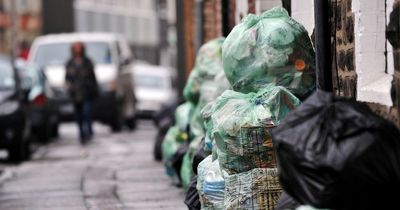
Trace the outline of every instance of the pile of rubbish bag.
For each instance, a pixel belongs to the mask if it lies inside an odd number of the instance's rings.
[[[286,88],[300,99],[304,98],[311,94],[315,88],[315,59],[313,47],[306,29],[299,23],[292,19],[284,9],[280,7],[276,7],[260,15],[248,14],[230,33],[223,45],[223,60],[225,73],[232,86],[235,91],[246,93],[253,92],[257,92],[268,84],[272,84]]]
[[[197,55],[196,62],[184,90],[185,103],[176,109],[176,124],[168,131],[163,143],[163,159],[168,174],[179,179],[186,192],[185,203],[190,209],[215,210],[262,210],[309,210],[326,209],[345,210],[394,209],[400,187],[400,132],[395,126],[375,114],[364,104],[353,100],[335,97],[330,93],[315,91],[316,87],[314,50],[307,32],[303,26],[291,18],[283,8],[277,7],[258,15],[249,14],[232,31],[226,39],[222,38],[209,41],[201,47]]]
[[[225,90],[230,88],[230,84],[227,80],[223,71],[221,49],[224,38],[217,38],[206,43],[200,48],[197,56],[195,65],[189,76],[187,84],[185,86],[183,93],[186,102],[176,109],[176,124],[170,128],[165,137],[163,143],[163,161],[166,167],[167,174],[173,177],[179,178],[180,182],[184,189],[188,189],[193,174],[193,160],[200,143],[205,134],[205,130],[203,120],[201,116],[201,111],[204,106],[215,99],[221,93]]]
[[[270,210],[297,209],[301,210],[332,209],[340,210],[344,209],[388,209],[396,205],[397,192],[400,187],[400,132],[395,126],[375,114],[364,104],[353,100],[335,97],[330,93],[316,91],[315,62],[313,46],[305,28],[290,17],[282,7],[276,7],[260,15],[249,14],[232,31],[226,39],[221,38],[205,44],[199,51],[194,68],[184,92],[190,111],[186,111],[185,126],[176,126],[170,129],[174,143],[166,139],[166,164],[168,168],[168,157],[174,156],[182,147],[181,169],[173,171],[180,177],[183,187],[188,190],[186,202],[190,209],[265,209]],[[178,138],[180,132],[185,132],[186,140]]]
[[[211,111],[213,112],[211,119],[212,123],[211,134],[214,138],[217,146],[217,152],[220,165],[223,171],[229,174],[234,174],[248,171],[254,168],[265,168],[276,167],[276,161],[272,141],[269,130],[280,123],[284,116],[301,103],[299,100],[285,88],[272,85],[267,86],[256,93],[250,93],[246,94],[229,90],[224,92],[217,100],[214,104]]]
[[[309,205],[317,208],[332,209],[395,209],[398,204],[397,198],[400,185],[400,131],[391,123],[372,112],[366,104],[348,99],[335,97],[332,93],[318,91],[294,111],[287,116],[283,123],[272,132],[278,156],[280,173],[280,182],[284,189],[296,202]]]
[[[222,47],[222,56],[225,75],[234,90],[227,90],[219,96],[211,106],[207,106],[203,111],[206,130],[206,148],[211,147],[213,161],[218,161],[220,170],[224,181],[224,192],[219,191],[219,196],[224,196],[223,209],[274,209],[283,190],[279,182],[276,155],[274,148],[274,141],[271,135],[271,130],[282,123],[285,116],[301,104],[301,99],[307,98],[315,89],[315,69],[313,48],[307,32],[302,26],[291,18],[283,8],[277,7],[259,16],[255,15],[249,15],[243,19],[241,23],[235,27],[226,39]],[[198,182],[205,184],[204,175],[198,174]],[[210,165],[208,158],[199,165],[204,166]],[[199,188],[199,195],[206,194],[203,186],[203,191]],[[206,209],[207,203],[203,202],[202,209]]]

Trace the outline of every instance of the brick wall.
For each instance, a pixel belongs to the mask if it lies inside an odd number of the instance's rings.
[[[222,19],[221,0],[204,0],[203,3],[203,38],[204,42],[206,42],[212,39],[222,36]]]
[[[360,101],[364,101],[378,114],[390,120],[400,127],[400,117],[399,113],[400,103],[396,98],[393,107],[389,89],[393,88],[391,96],[400,95],[396,90],[400,91],[400,80],[396,71],[391,69],[396,69],[396,56],[398,56],[396,48],[391,49],[386,39],[386,34],[389,14],[388,9],[394,1],[400,2],[397,0],[371,0],[367,1],[359,0],[330,0],[330,13],[331,17],[330,21],[332,38],[333,42],[332,47],[333,65],[333,80],[334,90],[337,95],[350,97]],[[393,70],[395,74],[392,87],[392,78]],[[399,37],[397,34],[397,39],[399,42]]]
[[[331,13],[331,33],[333,42],[332,45],[333,57],[332,61],[333,77],[333,83],[334,91],[337,95],[356,98],[357,80],[357,75],[355,69],[356,68],[354,60],[355,54],[354,23],[354,16],[352,12],[352,0],[331,0],[330,15]]]
[[[191,71],[194,65],[195,61],[195,53],[196,45],[195,41],[196,41],[195,17],[194,18],[195,12],[195,5],[194,0],[184,0],[184,36],[185,58],[185,78],[187,78]]]

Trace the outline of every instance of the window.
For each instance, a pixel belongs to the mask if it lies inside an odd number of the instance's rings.
[[[53,44],[45,44],[39,47],[36,54],[34,58],[34,62],[40,66],[55,65],[65,65],[70,56],[70,51],[71,43],[57,43]],[[86,49],[86,53],[89,58],[93,60],[91,61],[96,64],[108,64],[112,63],[112,58],[109,44],[104,42],[85,42],[84,44]]]
[[[393,105],[390,95],[390,91],[393,71],[394,67],[389,54],[393,52],[393,51],[386,39],[387,15],[393,4],[393,0],[370,0],[366,1],[360,0],[353,1],[352,11],[355,17],[354,31],[355,37],[355,59],[356,71],[358,76],[357,85],[357,100],[378,103],[389,106]]]
[[[0,75],[0,89],[10,89],[14,88],[15,84],[14,76],[12,68],[9,60],[1,59],[0,60],[0,70],[1,68]]]

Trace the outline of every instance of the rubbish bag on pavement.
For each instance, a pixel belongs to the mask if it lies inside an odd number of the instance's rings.
[[[205,152],[204,149],[204,139],[203,137],[197,149],[193,159],[192,162],[192,169],[195,175],[196,174],[197,176],[198,172],[198,165],[208,156]]]
[[[166,167],[167,173],[170,177],[175,175],[173,167],[173,160],[172,160],[180,145],[188,141],[188,135],[187,133],[190,114],[193,108],[192,104],[187,102],[179,106],[178,107],[175,112],[175,125],[170,128],[169,129],[166,134],[164,140],[162,144],[162,153],[163,161]]]
[[[197,189],[199,193],[201,202],[202,210],[218,210],[223,209],[224,203],[224,193],[225,183],[221,173],[219,165],[218,160],[213,161],[211,155],[202,161],[199,165],[198,169],[199,173],[198,176]]]
[[[196,188],[197,182],[197,176],[193,176],[191,179],[188,189],[186,192],[185,197],[184,203],[185,203],[189,210],[200,210],[201,208],[201,204],[199,198],[199,194]]]
[[[184,163],[184,157],[188,149],[188,142],[183,142],[185,143],[180,144],[178,148],[171,158],[171,165],[174,172],[174,175],[177,175],[181,183],[183,178],[188,184],[190,180],[190,176],[186,181],[186,177],[182,178],[181,172],[183,163]]]
[[[183,157],[182,165],[180,171],[181,183],[184,189],[186,190],[189,184],[191,178],[194,174],[192,165],[193,159],[197,151],[197,150],[200,146],[201,140],[202,138],[200,137],[195,139],[190,142],[189,146]]]
[[[313,47],[307,31],[304,27],[289,16],[286,10],[280,7],[276,7],[260,15],[249,14],[232,30],[224,42],[222,50],[223,54],[223,61],[225,73],[233,88],[233,90],[245,93],[256,92],[267,84],[272,84],[285,87],[301,99],[307,97],[315,88],[315,63]]]
[[[186,100],[193,103],[193,104],[197,104],[199,99],[200,93],[200,88],[204,81],[208,80],[212,80],[219,72],[223,71],[222,62],[222,57],[221,50],[222,44],[226,38],[220,38],[214,39],[204,44],[199,50],[197,54],[196,59],[195,65],[190,74],[187,82],[184,88],[183,94]]]
[[[180,143],[176,141],[176,138],[179,134],[179,130],[178,126],[174,126],[170,127],[166,134],[166,135],[162,144],[162,154],[165,166],[166,166],[166,174],[172,177],[176,175],[172,165],[172,158],[178,149],[180,145]]]
[[[216,75],[214,79],[210,81],[206,81],[201,85],[199,101],[196,107],[193,112],[193,115],[190,122],[190,132],[192,137],[204,136],[206,131],[205,130],[204,121],[202,117],[201,111],[207,104],[212,102],[226,90],[230,89],[230,85],[226,78],[225,74],[221,67],[221,71]]]
[[[289,114],[281,125],[274,129],[272,133],[279,160],[280,180],[285,191],[302,204],[307,204],[318,208],[341,209],[388,209],[399,208],[398,197],[400,190],[400,132],[394,125],[378,116],[369,109],[367,105],[349,99],[337,98],[332,94],[321,91],[318,91],[294,111]]]
[[[249,171],[232,175],[224,175],[225,183],[225,200],[224,209],[227,210],[253,210],[257,209],[261,210],[274,210],[281,193],[283,191],[279,183],[278,176],[278,172],[277,168],[256,168]]]
[[[219,167],[218,160],[216,160],[211,163],[211,166],[208,171],[204,179],[203,188],[204,197],[206,201],[206,203],[210,204],[210,208],[204,208],[202,209],[222,210],[224,205],[224,198],[225,182],[222,176],[222,174]]]
[[[206,119],[209,121],[208,126],[215,141],[218,149],[217,151],[220,167],[229,174],[241,173],[254,168],[259,168],[276,167],[276,163],[275,156],[269,129],[279,124],[282,119],[293,109],[300,104],[299,100],[285,88],[272,85],[270,85],[255,93],[250,93],[246,94],[228,90],[223,93],[216,101],[213,105],[211,118]]]
[[[275,208],[275,210],[295,210],[302,205],[300,205],[300,204],[291,197],[285,192],[284,191],[281,195]]]

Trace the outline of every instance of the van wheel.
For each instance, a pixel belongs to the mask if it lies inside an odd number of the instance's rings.
[[[137,121],[136,117],[130,117],[130,118],[126,120],[126,124],[130,131],[132,131],[136,129],[137,125]]]
[[[121,106],[117,106],[116,109],[116,114],[114,115],[114,119],[112,120],[111,125],[112,132],[117,132],[121,131],[123,126],[124,122],[122,111],[122,110]]]
[[[164,139],[165,133],[164,133],[161,131],[159,131],[156,137],[156,140],[154,144],[153,151],[153,156],[156,161],[161,161],[162,159],[162,144]]]

